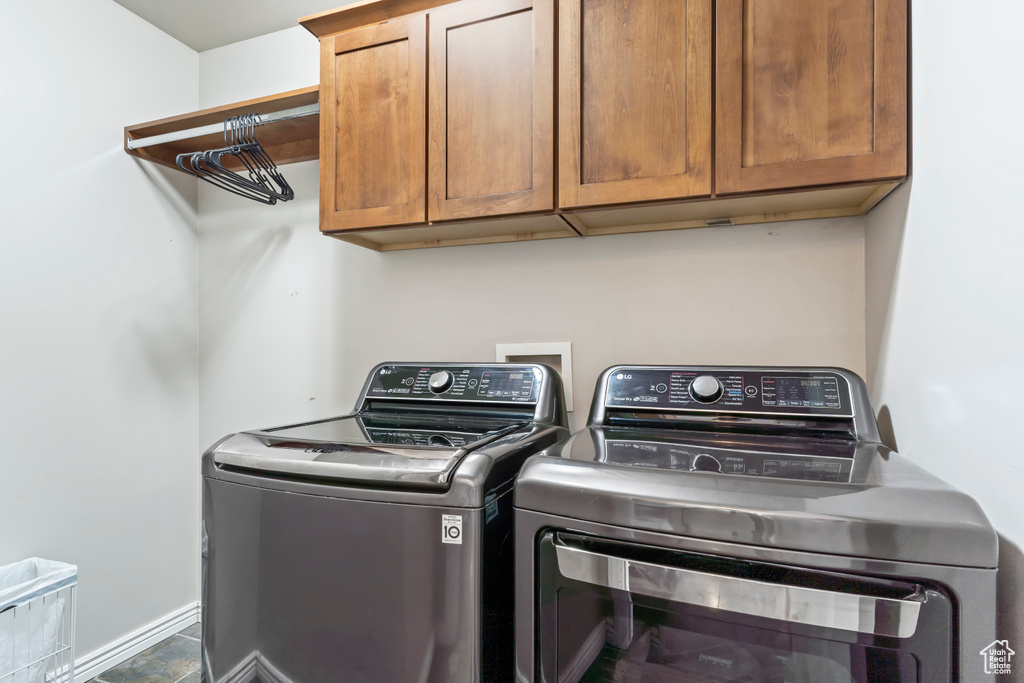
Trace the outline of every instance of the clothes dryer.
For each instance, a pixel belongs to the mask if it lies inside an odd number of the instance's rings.
[[[521,683],[657,682],[890,683],[991,680],[978,653],[994,641],[997,536],[976,501],[882,445],[864,383],[856,374],[836,368],[619,366],[608,369],[599,379],[587,428],[526,462],[516,484],[517,584],[517,674]]]

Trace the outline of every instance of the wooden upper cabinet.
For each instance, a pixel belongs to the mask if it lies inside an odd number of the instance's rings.
[[[700,196],[711,194],[711,51],[712,25],[710,0],[560,0],[559,25],[559,203],[562,208]]]
[[[330,231],[425,222],[426,132],[426,19],[422,13],[324,38],[321,42],[320,139],[320,197],[321,231]]]
[[[717,0],[716,82],[716,192],[722,194],[905,177],[907,173],[907,0]]]
[[[554,204],[554,0],[478,0],[449,5],[429,13],[429,138],[428,211],[430,221],[553,210]]]
[[[321,39],[320,129],[321,229],[341,239],[381,249],[530,239],[732,223],[863,214],[908,174],[908,0],[363,0],[301,21]]]

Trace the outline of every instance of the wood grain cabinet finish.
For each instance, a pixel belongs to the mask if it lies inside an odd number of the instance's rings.
[[[554,210],[554,0],[475,0],[451,5],[429,12],[429,77],[428,108],[429,132],[428,217],[432,221]]]
[[[338,238],[379,250],[709,226],[864,214],[904,178],[908,170],[908,0],[364,0],[303,21],[321,40],[320,129],[321,229]]]
[[[716,193],[724,194],[896,178],[907,175],[907,0],[718,0],[716,23]]]
[[[712,35],[711,0],[560,0],[559,9],[559,205],[564,208],[701,196],[711,194],[711,42]]]
[[[324,38],[321,42],[320,138],[320,229],[326,232],[373,227],[421,223],[426,221],[426,18],[422,13]]]

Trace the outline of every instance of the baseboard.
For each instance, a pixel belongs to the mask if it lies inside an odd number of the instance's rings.
[[[107,670],[120,664],[153,645],[198,622],[200,617],[200,604],[196,602],[185,606],[149,624],[102,648],[77,659],[75,663],[75,683],[84,683]]]
[[[248,681],[252,681],[257,670],[257,661],[259,653],[254,651],[237,664],[232,670],[222,676],[220,679],[223,683],[244,683]]]

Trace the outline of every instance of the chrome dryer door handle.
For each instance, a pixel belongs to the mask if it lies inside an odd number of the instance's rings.
[[[643,562],[571,547],[558,538],[555,545],[559,572],[568,579],[679,603],[818,627],[838,629],[872,635],[905,638],[912,636],[916,630],[920,608],[926,597],[921,589],[903,599],[880,597],[768,582]]]

